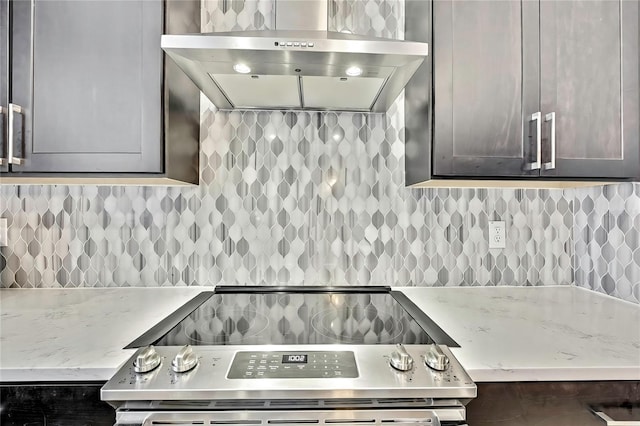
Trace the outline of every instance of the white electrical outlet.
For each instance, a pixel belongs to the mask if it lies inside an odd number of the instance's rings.
[[[6,247],[8,244],[8,230],[7,219],[5,218],[0,218],[0,247]]]
[[[489,221],[489,249],[504,249],[506,246],[506,230],[504,221]]]

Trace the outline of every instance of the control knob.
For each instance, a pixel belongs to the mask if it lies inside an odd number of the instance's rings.
[[[407,371],[413,369],[413,359],[407,352],[402,344],[396,344],[396,351],[393,352],[390,357],[390,365],[394,368],[400,371]]]
[[[198,364],[198,360],[192,349],[191,345],[186,345],[180,349],[180,350],[174,358],[171,365],[173,371],[179,373],[183,373],[192,370]]]
[[[446,370],[449,365],[449,359],[439,346],[436,344],[432,344],[430,348],[425,357],[425,362],[428,367],[437,371],[442,371]]]
[[[158,367],[161,363],[161,359],[154,347],[151,345],[145,348],[139,352],[134,362],[134,371],[137,373],[146,373],[151,371]]]

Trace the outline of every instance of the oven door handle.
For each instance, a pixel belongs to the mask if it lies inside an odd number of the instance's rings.
[[[144,420],[141,426],[154,426],[154,424],[167,424],[173,426],[190,426],[207,424],[209,423],[209,419],[203,417],[202,413],[195,412],[193,413],[185,412],[173,413],[169,412],[165,413],[161,412],[152,412]]]
[[[165,413],[155,412],[149,414],[143,421],[142,426],[152,426],[160,424],[167,424],[173,426],[191,426],[208,424],[210,420],[202,417],[201,413],[196,413],[180,412],[179,414],[175,413]],[[401,420],[394,422],[394,426],[442,426],[440,420],[437,415],[433,415],[426,419],[422,419],[426,422],[418,421],[413,421]],[[341,422],[335,422],[336,426],[355,426],[358,424],[347,421]],[[241,426],[245,423],[239,422],[234,422],[233,426]],[[245,425],[255,425],[255,422],[247,421]],[[128,424],[121,424],[117,423],[113,426],[128,426]]]
[[[129,426],[133,424],[144,426],[156,426],[160,425],[183,426],[208,425],[215,415],[215,412],[209,411],[194,411],[190,412],[184,411],[168,411],[164,412],[139,413],[146,417],[117,417],[117,423],[113,426]],[[396,417],[397,420],[393,422],[393,426],[443,426],[437,413],[431,412],[419,418],[401,418]],[[265,425],[272,422],[262,416],[247,418],[229,418],[227,416],[222,420],[227,420],[229,424],[236,426],[244,426]],[[360,426],[360,422],[356,421],[351,421],[347,418],[343,419],[339,419],[331,418],[331,423],[337,426]],[[289,423],[294,424],[307,423],[310,418],[306,417],[299,422],[291,421],[275,422],[283,426]],[[324,414],[316,418],[322,423],[325,418]],[[455,422],[457,425],[460,419]]]

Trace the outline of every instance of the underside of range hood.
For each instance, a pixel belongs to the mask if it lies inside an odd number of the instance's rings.
[[[373,112],[386,112],[423,61],[428,52],[427,44],[322,31],[253,31],[186,35],[166,35],[162,37],[162,48],[220,110],[249,109],[335,110]],[[360,75],[352,76],[353,70],[360,71]],[[238,65],[244,66],[242,72],[237,71]]]

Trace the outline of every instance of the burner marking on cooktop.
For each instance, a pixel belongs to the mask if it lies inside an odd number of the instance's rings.
[[[227,344],[240,343],[245,340],[259,335],[269,328],[270,321],[268,317],[254,310],[245,309],[243,310],[238,307],[227,310],[231,312],[220,312],[228,309],[225,307],[221,307],[212,313],[201,318],[194,323],[184,327],[183,331],[187,338],[194,343],[207,344]],[[222,329],[217,334],[213,334],[211,328],[212,321],[216,319],[221,321],[223,325]],[[222,334],[228,332],[224,326],[224,321],[234,321],[236,326],[231,334]],[[239,330],[238,325],[244,317],[248,325],[244,328]],[[240,333],[241,337],[231,337],[236,333]],[[200,338],[193,336],[207,335],[207,338]],[[248,313],[253,316],[250,320],[246,319]]]
[[[391,343],[399,339],[401,340],[404,330],[403,322],[395,320],[389,312],[378,309],[371,305],[363,308],[363,315],[358,315],[363,319],[357,320],[358,313],[352,308],[326,309],[314,315],[311,320],[311,327],[322,336],[333,341],[343,343],[376,343],[380,344]],[[371,322],[369,329],[363,332],[358,329],[361,321],[365,318]],[[374,333],[375,337],[375,341],[367,341],[367,334]],[[392,325],[388,331],[387,322],[392,320]],[[349,329],[345,330],[345,324]],[[385,321],[381,318],[387,318]],[[388,336],[383,335],[386,332]]]

